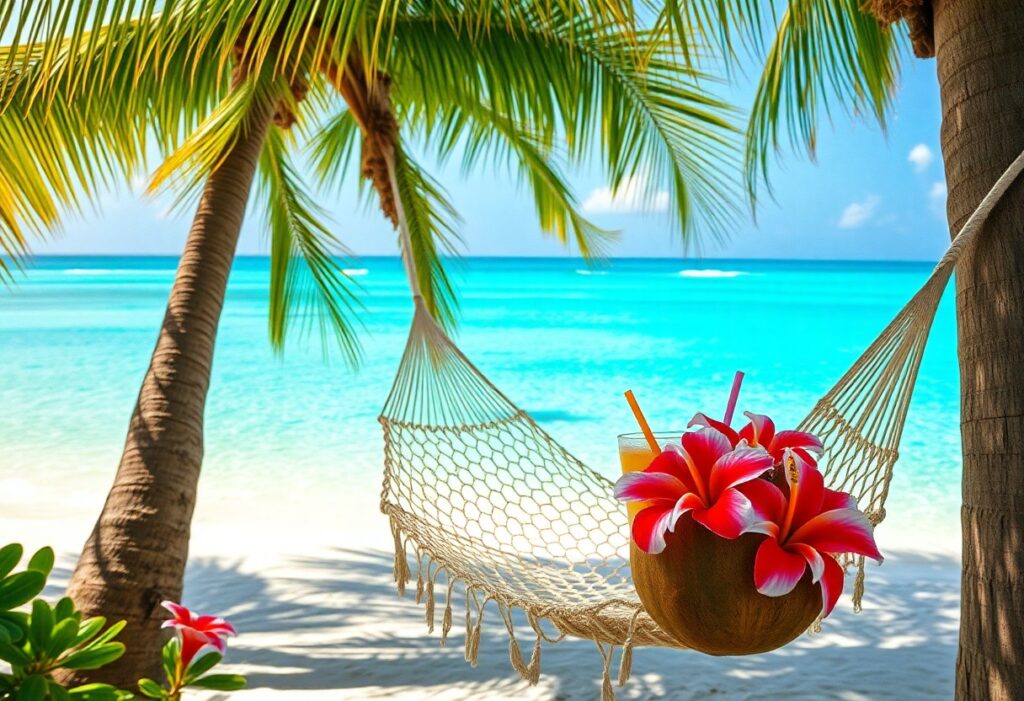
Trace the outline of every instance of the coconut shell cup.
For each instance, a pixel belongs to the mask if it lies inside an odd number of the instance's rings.
[[[786,645],[808,629],[822,610],[821,587],[812,583],[809,570],[789,595],[769,598],[756,590],[753,577],[756,552],[765,535],[750,533],[733,540],[721,538],[693,520],[688,514],[678,521],[674,532],[666,534],[667,547],[660,554],[647,554],[631,542],[631,567],[635,588],[649,615],[662,629],[688,648],[712,655],[748,655],[766,652]]]

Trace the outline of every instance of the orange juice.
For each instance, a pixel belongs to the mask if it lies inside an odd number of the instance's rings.
[[[621,434],[618,438],[620,460],[623,473],[641,471],[647,468],[655,456],[649,444],[642,433]],[[659,445],[663,447],[671,442],[679,443],[682,431],[674,433],[656,433],[655,438]],[[626,508],[631,523],[634,516],[646,506],[646,502],[626,502]]]

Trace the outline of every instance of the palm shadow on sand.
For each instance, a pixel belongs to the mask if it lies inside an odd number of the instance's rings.
[[[454,623],[447,647],[438,646],[439,634],[427,635],[422,607],[395,595],[390,554],[339,549],[323,557],[293,559],[268,571],[252,572],[244,562],[233,565],[201,559],[190,563],[185,602],[199,611],[226,614],[243,634],[231,648],[229,661],[247,673],[251,687],[295,692],[287,698],[303,698],[303,692],[337,690],[323,698],[372,698],[404,693],[420,698],[500,698],[593,699],[599,696],[601,664],[593,642],[574,640],[544,646],[541,682],[535,689],[519,679],[509,664],[507,633],[494,608],[486,612],[478,667],[470,667],[463,659],[464,606],[461,596],[455,596]],[[883,569],[871,568],[864,612],[855,616],[844,599],[819,635],[807,636],[776,653],[737,658],[715,658],[691,652],[657,649],[636,650],[631,681],[617,693],[620,699],[699,699],[708,698],[819,699],[945,698],[951,696],[958,624],[959,574],[955,559],[904,554],[892,557]],[[525,655],[530,654],[532,635],[519,637]],[[439,601],[436,616],[440,620],[443,601]],[[529,632],[524,623],[516,631]]]

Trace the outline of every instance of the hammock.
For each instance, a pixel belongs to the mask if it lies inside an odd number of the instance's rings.
[[[434,632],[438,581],[444,573],[445,605],[441,618],[441,645],[453,626],[452,601],[456,581],[465,585],[465,658],[476,665],[485,606],[493,600],[508,631],[510,663],[530,684],[539,681],[541,642],[556,642],[568,636],[595,640],[604,662],[602,699],[613,699],[611,668],[615,647],[621,647],[619,687],[629,678],[633,646],[682,647],[648,618],[634,591],[629,570],[629,531],[625,509],[613,498],[611,482],[572,456],[474,367],[430,315],[419,292],[407,231],[402,225],[403,256],[415,306],[409,338],[395,380],[380,417],[384,435],[385,463],[381,508],[390,520],[395,546],[395,579],[401,595],[410,579],[409,554],[416,565],[416,602],[425,604],[427,627]],[[912,390],[938,303],[956,264],[1000,198],[1024,168],[1024,152],[1004,172],[963,227],[926,282],[856,362],[818,402],[798,428],[819,435],[827,449],[820,463],[829,487],[852,493],[875,527],[884,520],[886,500]],[[512,611],[523,611],[534,643],[528,662],[517,641]],[[864,557],[849,557],[843,564],[856,570],[852,599],[859,612],[865,584]]]

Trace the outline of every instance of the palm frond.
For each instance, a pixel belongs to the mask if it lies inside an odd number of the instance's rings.
[[[898,79],[902,52],[906,42],[861,9],[861,0],[791,0],[782,16],[759,83],[748,127],[746,155],[747,186],[752,196],[762,180],[766,183],[771,154],[781,148],[784,130],[792,147],[803,148],[814,157],[819,120],[830,114],[834,103],[851,114],[871,116],[884,127]]]
[[[739,195],[739,152],[734,110],[706,90],[711,79],[672,56],[672,48],[659,33],[643,32],[615,37],[611,28],[598,29],[567,20],[559,31],[533,32],[497,25],[475,35],[426,18],[407,18],[395,22],[391,74],[394,79],[393,95],[404,123],[422,123],[428,131],[440,124],[458,123],[449,113],[467,104],[482,105],[529,132],[544,150],[563,142],[570,164],[598,158],[614,190],[625,181],[645,183],[644,195],[654,199],[658,190],[667,189],[671,196],[670,211],[686,241],[699,223],[714,235],[726,231],[733,220]]]
[[[359,326],[356,314],[360,308],[355,282],[347,275],[336,256],[350,255],[325,222],[325,212],[311,199],[289,158],[285,135],[278,128],[271,128],[262,152],[259,165],[260,185],[258,197],[266,205],[265,222],[269,230],[271,246],[269,316],[269,333],[272,345],[279,350],[283,349],[288,329],[297,323],[303,332],[311,331],[315,323],[326,353],[332,337],[349,363],[355,365],[360,357],[360,348],[356,332]]]
[[[536,136],[508,117],[498,114],[485,105],[455,103],[458,96],[454,96],[445,124],[437,123],[435,129],[423,131],[422,142],[433,145],[441,162],[453,153],[461,152],[463,173],[467,175],[493,169],[499,163],[504,162],[511,173],[531,190],[542,233],[555,236],[560,243],[567,244],[571,238],[584,258],[591,259],[606,256],[609,245],[617,239],[619,232],[599,227],[581,213],[575,196],[556,162],[555,150],[546,145]]]
[[[359,125],[349,110],[341,109],[312,134],[308,148],[312,167],[321,185],[338,192],[343,185],[362,136]]]
[[[220,164],[222,159],[239,137],[248,116],[257,102],[276,102],[280,94],[288,88],[279,81],[270,81],[269,85],[255,77],[249,77],[237,85],[197,128],[182,142],[180,146],[167,156],[154,172],[148,187],[150,194],[163,191],[174,197],[174,208],[178,208],[191,199],[203,186],[207,178]]]
[[[442,251],[450,255],[457,255],[459,218],[440,185],[398,145],[395,150],[395,177],[410,236],[411,251],[403,251],[403,255],[410,255],[415,264],[419,286],[424,302],[434,319],[445,328],[454,328],[457,320],[458,307],[456,295],[442,259]]]

